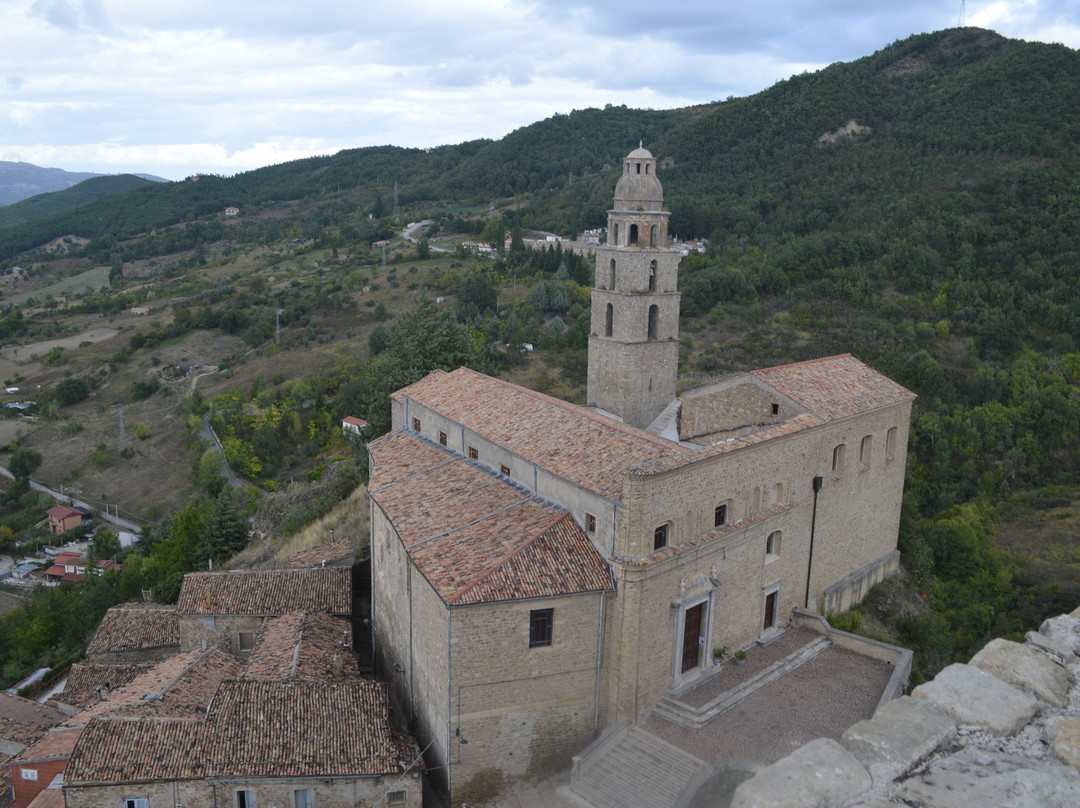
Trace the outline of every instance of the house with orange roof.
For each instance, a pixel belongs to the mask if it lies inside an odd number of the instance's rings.
[[[680,297],[676,280],[681,248],[670,243],[655,157],[642,147],[627,154],[608,219],[608,243],[597,246],[586,407],[575,405],[466,369],[434,372],[392,395],[392,432],[370,443],[372,619],[378,668],[410,719],[454,807],[487,798],[509,781],[546,776],[569,767],[571,757],[613,725],[644,719],[664,696],[693,686],[713,675],[713,649],[767,644],[781,635],[797,608],[823,614],[848,610],[875,584],[898,570],[897,540],[913,394],[849,354],[736,374],[695,390],[677,390]]]
[[[48,509],[47,514],[49,531],[54,534],[62,533],[80,526],[88,516],[82,511],[73,507],[58,504]]]

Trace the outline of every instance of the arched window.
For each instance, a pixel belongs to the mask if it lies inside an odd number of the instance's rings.
[[[753,490],[751,505],[751,512],[756,513],[761,511],[761,491],[760,487],[755,487]]]
[[[783,502],[783,483],[777,483],[774,488],[775,503],[778,504]]]
[[[606,307],[605,332],[605,337],[611,337],[613,334],[613,304],[608,303]]]
[[[834,448],[832,460],[832,473],[834,478],[839,478],[843,475],[846,450],[845,444],[839,444]]]
[[[780,555],[781,545],[781,531],[775,531],[768,535],[766,542],[766,561],[774,560]]]
[[[636,245],[638,241],[638,224],[630,224],[628,245]]]
[[[872,435],[867,435],[863,437],[860,446],[860,462],[863,468],[869,468],[871,461],[873,440]]]
[[[641,163],[636,163],[636,173],[639,174],[641,173]]]
[[[657,231],[658,229],[656,225],[652,225],[650,229],[650,247],[655,248],[657,245]]]
[[[649,267],[649,281],[648,285],[649,291],[656,291],[656,280],[657,264],[656,260],[651,260]]]
[[[612,244],[619,247],[619,226],[616,222],[613,227],[613,239]]]
[[[897,427],[892,427],[887,431],[885,457],[886,461],[891,461],[895,458],[897,435]]]
[[[649,307],[648,316],[648,339],[658,339],[658,305],[653,305]]]
[[[616,261],[613,257],[610,261],[610,268],[608,286],[607,288],[610,290],[614,290],[615,286]]]

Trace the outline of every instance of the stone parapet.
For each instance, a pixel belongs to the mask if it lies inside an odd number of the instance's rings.
[[[871,808],[878,806],[926,805],[965,808],[975,805],[1009,805],[1018,808],[1080,805],[1080,660],[1074,651],[1080,647],[1080,611],[1049,620],[1022,645],[996,639],[975,655],[969,665],[953,664],[907,696],[880,707],[873,718],[850,727],[838,744],[819,738],[739,785],[731,804],[735,808],[762,806]]]

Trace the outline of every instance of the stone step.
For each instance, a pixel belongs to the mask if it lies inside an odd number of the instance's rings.
[[[699,729],[706,723],[744,699],[820,654],[830,646],[831,642],[823,637],[818,637],[806,645],[762,671],[754,677],[723,693],[701,706],[690,705],[680,700],[677,696],[665,695],[658,702],[653,711],[657,716],[688,729]]]
[[[667,808],[674,805],[688,784],[709,767],[706,763],[639,728],[633,726],[618,744],[605,751],[599,759],[590,760],[586,771],[569,790],[577,801],[586,803],[597,808]]]

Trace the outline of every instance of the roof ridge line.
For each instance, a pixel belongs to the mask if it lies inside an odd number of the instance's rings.
[[[577,405],[508,381],[481,373],[465,366],[461,366],[456,370],[464,370],[478,376],[483,376],[505,387],[510,387],[523,392],[529,396],[550,403],[563,409],[577,413],[599,424],[611,427],[635,437],[644,437],[657,444],[669,447],[683,448],[677,443],[632,426],[624,422],[598,414],[586,405]],[[470,431],[477,431],[470,426]]]
[[[541,532],[524,543],[516,550],[502,558],[498,563],[491,567],[481,575],[475,577],[473,581],[455,592],[446,601],[448,606],[455,602],[466,593],[485,581],[496,571],[504,566],[546,535],[565,518],[572,518],[569,512],[564,512]]]

